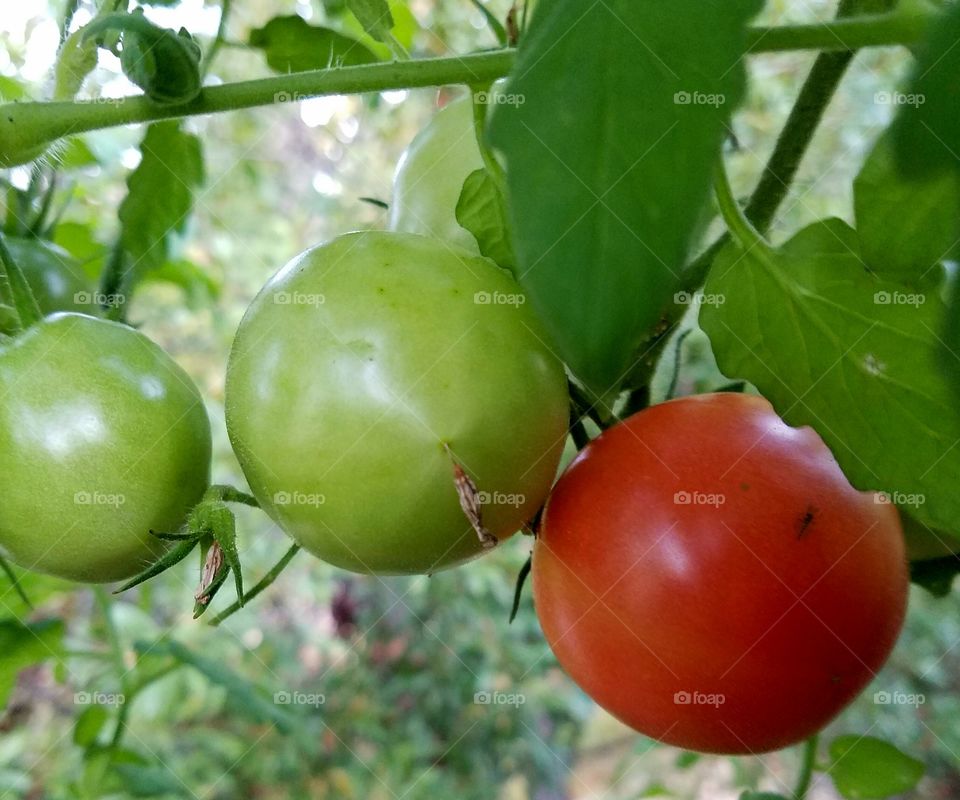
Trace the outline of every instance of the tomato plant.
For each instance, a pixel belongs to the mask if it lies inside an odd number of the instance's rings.
[[[117,323],[69,313],[55,315],[38,323],[0,349],[0,471],[6,477],[0,509],[0,548],[12,561],[33,570],[85,582],[110,582],[136,574],[162,550],[162,542],[150,533],[175,531],[207,487],[211,449],[210,427],[201,397],[189,377],[156,345],[137,331]]]
[[[454,465],[461,465],[478,489],[483,523],[497,540],[506,538],[535,515],[552,483],[564,443],[569,411],[563,368],[552,353],[519,285],[491,262],[432,239],[407,233],[370,232],[347,234],[302,254],[277,273],[253,302],[238,330],[228,365],[226,412],[229,434],[251,488],[263,508],[301,545],[326,561],[362,573],[430,573],[480,554],[484,545],[461,508],[454,482]]]
[[[39,239],[9,238],[5,241],[11,253],[23,272],[42,312],[49,314],[59,311],[83,311],[88,313],[93,310],[93,297],[89,281],[76,261],[66,251],[54,244]],[[0,333],[11,333],[13,329],[8,321],[0,317]]]
[[[903,623],[908,589],[902,532],[896,508],[850,486],[832,455],[813,430],[786,426],[764,399],[729,393],[682,398],[651,407],[603,433],[580,453],[551,493],[533,556],[534,602],[547,639],[564,669],[601,705],[644,734],[688,749],[726,753],[758,753],[791,745],[818,731],[861,691],[887,658]]]

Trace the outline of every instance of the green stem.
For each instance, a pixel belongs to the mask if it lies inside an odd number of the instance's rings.
[[[744,249],[752,249],[756,247],[767,248],[768,246],[762,236],[746,217],[735,198],[721,157],[717,159],[714,171],[714,189],[721,214],[733,237]]]
[[[217,54],[224,43],[226,30],[230,12],[232,0],[222,0],[221,5],[221,14],[214,40],[211,43],[201,66],[201,75],[206,76]]]
[[[293,544],[273,568],[251,589],[243,595],[243,604],[239,599],[221,612],[210,621],[210,626],[217,626],[224,620],[240,609],[244,605],[270,586],[290,562],[300,549],[299,545]]]
[[[43,145],[67,135],[123,125],[250,108],[307,97],[359,93],[454,84],[479,84],[491,82],[507,74],[515,61],[515,50],[501,50],[456,56],[325,69],[207,87],[190,103],[161,106],[140,95],[109,102],[95,101],[7,103],[0,107],[0,164],[10,166],[32,160]],[[922,14],[875,14],[818,24],[749,29],[747,50],[757,53],[815,49],[833,51],[875,46],[912,45],[920,41],[932,17]]]
[[[804,744],[800,771],[798,775],[796,786],[792,796],[792,800],[805,800],[808,791],[812,781],[817,751],[819,735],[814,735],[807,740]]]
[[[9,300],[19,320],[21,329],[25,329],[42,320],[42,314],[35,298],[21,270],[6,245],[3,235],[0,235],[0,286],[4,286],[4,295],[9,290],[9,297],[3,296],[3,301]]]

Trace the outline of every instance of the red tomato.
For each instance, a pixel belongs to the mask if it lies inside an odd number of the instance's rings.
[[[812,429],[788,427],[762,398],[732,393],[688,397],[653,406],[602,434],[581,452],[557,484],[547,504],[533,559],[534,598],[542,628],[562,667],[595,701],[636,730],[667,743],[705,752],[744,754],[778,749],[809,737],[833,718],[863,689],[890,654],[904,619],[908,582],[902,530],[895,507],[851,487],[827,447]]]

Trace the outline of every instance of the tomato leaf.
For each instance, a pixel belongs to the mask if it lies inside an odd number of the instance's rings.
[[[705,293],[724,296],[726,302],[701,308],[700,323],[711,339],[720,369],[728,376],[748,379],[790,424],[812,426],[830,447],[848,478],[861,490],[882,490],[931,528],[959,535],[960,497],[955,490],[960,477],[960,419],[955,410],[955,401],[938,360],[938,339],[945,309],[937,291],[910,290],[869,273],[851,245],[856,240],[851,230],[839,242],[837,224],[819,222],[805,229],[781,249],[728,247],[718,258],[708,278]]]
[[[60,620],[47,620],[35,623],[24,623],[14,618],[0,620],[0,653],[4,653],[0,665],[0,708],[5,707],[15,683],[17,675],[23,668],[53,658],[59,659],[62,651],[62,641],[64,633],[64,623]]]
[[[738,800],[788,800],[783,795],[769,792],[744,791]]]
[[[376,62],[378,57],[357,40],[328,28],[313,26],[297,15],[273,17],[264,27],[253,30],[249,36],[249,44],[253,47],[262,50],[271,69],[283,73],[325,68],[332,66],[348,66]]]
[[[957,170],[957,154],[960,150],[960,117],[956,112],[960,97],[960,49],[956,46],[960,36],[960,5],[950,4],[930,27],[928,37],[920,48],[909,90],[900,100],[898,114],[892,126],[897,162],[905,174],[926,175],[945,169]]]
[[[960,232],[960,184],[952,171],[914,180],[904,177],[896,166],[889,140],[883,136],[870,154],[854,183],[854,200],[860,248],[864,259],[872,271],[882,276],[912,284],[924,279],[929,280],[939,274],[939,263],[950,256]]]
[[[509,236],[509,229],[505,211],[505,201],[486,169],[480,169],[470,173],[465,182],[456,209],[457,222],[474,236],[477,241],[481,254],[493,260],[500,266],[511,271],[515,271],[515,257]]]
[[[202,86],[200,71],[201,49],[184,27],[177,32],[153,25],[139,9],[132,13],[114,13],[98,17],[84,29],[83,40],[87,40],[94,35],[108,31],[120,31],[122,45],[120,59],[123,72],[131,81],[142,89],[148,98],[159,104],[176,104],[188,102],[200,93]]]
[[[743,54],[746,22],[760,7],[758,0],[677,0],[667,12],[657,0],[618,0],[586,6],[578,0],[540,3],[520,46],[517,63],[492,120],[491,138],[507,158],[512,226],[520,278],[568,365],[598,398],[617,389],[643,336],[656,324],[676,285],[710,188],[710,171],[725,135],[727,119],[744,91]]]
[[[831,761],[828,771],[840,793],[851,800],[868,800],[872,798],[883,798],[904,793],[913,788],[924,774],[924,763],[908,756],[892,745],[877,738],[854,735],[845,735],[832,740],[829,749]]]
[[[394,22],[387,0],[347,0],[347,5],[367,33],[376,40],[382,42],[387,40],[389,32],[394,27]]]
[[[193,205],[193,192],[205,179],[200,139],[181,130],[178,122],[157,122],[149,126],[141,146],[142,160],[127,180],[128,192],[119,209],[123,246],[132,258],[134,271],[143,272],[159,268],[167,259],[170,234],[183,230]]]
[[[81,713],[74,724],[73,739],[74,743],[82,748],[86,748],[95,744],[98,737],[109,718],[108,712],[104,706],[99,704],[92,704]]]

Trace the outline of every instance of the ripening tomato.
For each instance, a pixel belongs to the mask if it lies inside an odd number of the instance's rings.
[[[465,180],[474,171],[484,167],[477,141],[473,121],[472,99],[469,95],[453,100],[436,113],[424,129],[419,132],[402,156],[395,174],[389,226],[391,230],[421,234],[452,243],[477,253],[478,245],[472,234],[461,226],[456,217],[456,209]]]
[[[812,429],[788,427],[762,398],[732,393],[687,397],[648,408],[600,435],[581,452],[556,485],[547,504],[533,558],[534,597],[542,628],[562,667],[593,699],[627,724],[656,739],[693,750],[735,754],[769,751],[800,741],[824,726],[862,690],[887,658],[904,619],[908,582],[903,537],[896,508],[850,486],[827,447]]]
[[[53,243],[39,239],[8,237],[4,240],[15,261],[20,268],[42,312],[47,315],[59,311],[81,311],[92,313],[95,309],[89,281],[78,263],[69,253]],[[13,318],[0,316],[0,333],[11,333],[14,329]]]
[[[127,578],[144,569],[164,547],[149,531],[175,531],[208,486],[212,438],[204,404],[193,382],[162,349],[138,331],[121,324],[67,312],[45,318],[0,347],[0,529],[0,552],[26,569],[84,582],[107,582]]]
[[[296,542],[327,562],[358,572],[389,574],[429,573],[482,554],[481,540],[461,509],[454,481],[455,461],[476,484],[484,526],[499,540],[510,536],[539,509],[555,477],[569,422],[565,370],[546,344],[547,337],[514,279],[490,261],[419,235],[387,232],[351,233],[303,253],[272,278],[253,302],[239,327],[229,360],[226,389],[226,418],[229,435],[252,491],[264,509]]]

